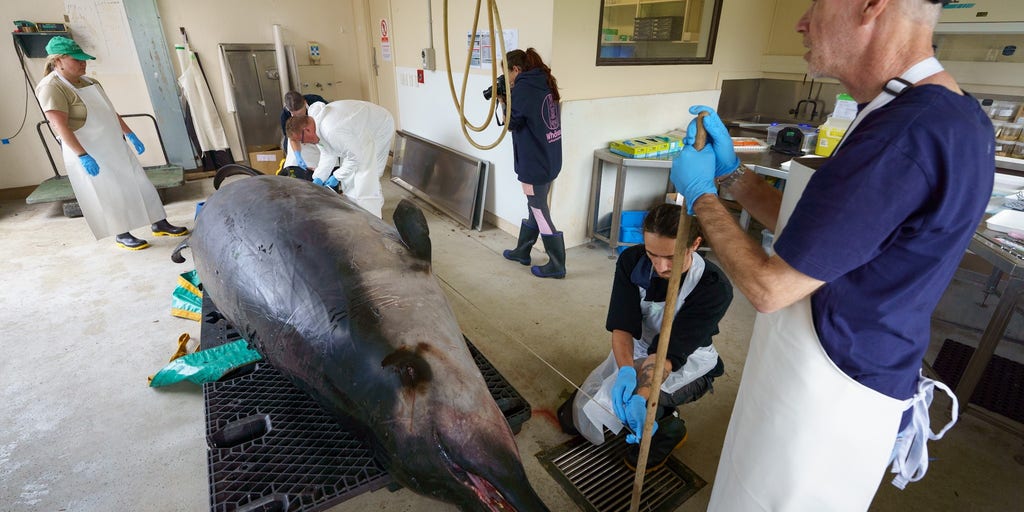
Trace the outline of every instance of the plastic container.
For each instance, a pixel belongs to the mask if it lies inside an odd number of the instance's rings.
[[[633,228],[629,227],[620,229],[620,242],[627,243],[638,244],[643,242],[642,228]]]
[[[851,124],[851,120],[829,117],[825,124],[819,127],[818,135],[814,153],[820,156],[829,157],[839,144]]]
[[[992,123],[994,131],[994,135],[996,139],[1000,139],[1004,137],[1002,137],[1003,129],[1008,123],[1006,122],[993,120]]]
[[[638,229],[642,227],[643,221],[647,213],[645,210],[627,210],[621,212],[620,219],[620,228],[636,228]]]
[[[802,150],[806,152],[812,152],[815,146],[815,140],[818,133],[818,129],[812,126],[804,124],[795,125],[793,124],[779,124],[773,123],[768,129],[767,142],[768,146],[775,146],[778,134],[783,128],[790,127],[797,128],[803,133]]]
[[[996,137],[997,139],[1010,140],[1019,140],[1024,132],[1024,125],[1013,123],[1004,123],[1000,132]]]
[[[1017,141],[1010,140],[996,139],[995,142],[995,155],[998,156],[1008,157],[1014,150]]]
[[[1002,232],[1016,231],[1020,232],[1024,232],[1024,212],[1010,209],[1006,209],[997,213],[986,220],[987,227],[992,230]]]
[[[1014,115],[1019,107],[1019,104],[1013,102],[997,100],[995,101],[989,106],[987,111],[990,118],[995,120],[1006,121],[1010,121],[1014,119]]]
[[[1017,141],[1010,155],[1013,158],[1024,159],[1024,141]]]

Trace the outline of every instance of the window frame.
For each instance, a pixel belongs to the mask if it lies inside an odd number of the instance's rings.
[[[705,56],[695,57],[601,57],[602,44],[605,43],[602,31],[604,27],[606,4],[606,0],[602,0],[600,7],[599,26],[598,24],[595,66],[671,65],[704,65],[713,63],[722,8],[723,0],[714,0],[713,12],[710,20],[711,26],[708,32],[707,50]],[[642,0],[637,0],[638,5]]]

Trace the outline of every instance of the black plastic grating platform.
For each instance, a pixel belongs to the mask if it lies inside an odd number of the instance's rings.
[[[993,356],[987,366],[970,399],[970,403],[1019,422],[1024,422],[1024,366],[1020,363],[998,356]],[[931,367],[951,389],[955,389],[959,382],[975,349],[969,346],[946,338]]]
[[[313,512],[323,510],[360,494],[394,484],[390,476],[374,459],[372,450],[343,428],[313,400],[267,362],[261,361],[231,373],[221,381],[204,385],[211,509],[215,512],[268,510]],[[469,348],[493,397],[516,434],[531,414],[531,407],[491,364],[466,340]],[[240,335],[219,313],[208,297],[204,297],[201,342],[204,349],[239,339]]]
[[[593,445],[583,437],[577,436],[563,444],[541,452],[536,455],[540,462],[581,509],[588,512],[614,512],[629,511],[631,503],[635,473],[624,464],[623,459],[627,449],[624,432],[616,437],[606,431],[606,441],[600,445]],[[674,510],[706,485],[706,481],[671,455],[664,466],[645,474],[639,509],[648,512],[666,512]]]

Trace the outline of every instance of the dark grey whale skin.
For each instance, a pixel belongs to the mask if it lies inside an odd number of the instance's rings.
[[[173,259],[181,261],[180,250],[190,246],[202,284],[220,311],[270,362],[346,426],[365,436],[388,471],[398,482],[416,492],[452,503],[466,511],[517,510],[548,510],[528,482],[509,425],[492,398],[468,350],[446,296],[431,271],[429,235],[423,213],[411,202],[402,200],[394,215],[397,230],[336,193],[293,177],[261,176],[229,182],[207,200],[190,237],[176,250]]]

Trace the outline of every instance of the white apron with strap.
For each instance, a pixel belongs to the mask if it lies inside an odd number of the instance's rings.
[[[909,400],[896,400],[856,382],[836,366],[825,353],[814,327],[809,296],[779,311],[757,316],[739,390],[727,432],[708,510],[717,512],[754,511],[864,511],[869,507],[887,464],[895,453],[912,451],[918,460],[897,460],[894,465],[903,475],[897,478],[920,479],[920,470],[928,465],[922,437],[938,438],[929,431],[927,411],[933,386],[946,387],[923,378],[917,394]],[[801,165],[792,166],[779,216],[777,234],[781,232],[810,177],[811,169]],[[909,407],[914,407],[914,421],[904,433],[918,440],[913,450],[893,450],[903,413]],[[901,78],[912,84],[943,69],[933,58],[908,70]],[[883,93],[889,97],[872,101],[851,126],[851,131],[867,113],[887,103],[894,95]]]
[[[82,212],[94,236],[99,239],[129,231],[166,218],[166,214],[158,194],[129,145],[123,138],[116,112],[99,86],[83,77],[89,85],[78,89],[57,72],[58,77],[81,98],[87,109],[86,124],[73,132],[85,151],[96,160],[100,170],[98,176],[90,176],[84,169],[79,158],[67,143],[61,145],[66,170]]]
[[[616,379],[618,367],[613,352],[591,373],[581,387],[582,393],[578,393],[573,405],[574,424],[581,434],[593,444],[601,444],[604,440],[603,428],[607,428],[615,434],[619,433],[623,425],[612,411],[611,391]],[[688,358],[683,367],[670,373],[661,387],[661,391],[671,394],[712,370],[717,364],[718,354],[713,346],[699,347]],[[665,302],[643,301],[647,293],[640,288],[642,319],[642,338],[634,340],[634,360],[647,359],[650,343],[660,332],[664,314]],[[705,262],[699,254],[693,252],[693,262],[680,288],[674,311],[678,312],[699,281],[705,268]]]

